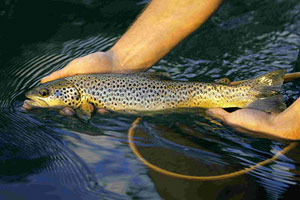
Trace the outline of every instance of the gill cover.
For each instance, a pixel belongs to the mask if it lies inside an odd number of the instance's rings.
[[[49,82],[48,82],[31,90],[24,95],[31,100],[27,101],[27,102],[30,106],[37,107],[52,108],[50,107],[57,108],[68,107],[75,108],[79,107],[81,101],[81,97],[79,92],[73,84],[68,81],[64,79],[61,79]]]

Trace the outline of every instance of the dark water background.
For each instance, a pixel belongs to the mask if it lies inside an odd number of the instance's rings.
[[[56,110],[33,110],[25,113],[20,108],[25,98],[24,93],[38,84],[41,78],[53,71],[61,68],[72,59],[97,51],[104,51],[110,48],[126,30],[146,4],[145,0],[2,0],[0,4],[0,181],[0,199],[162,199],[289,199],[298,198],[300,178],[300,146],[275,162],[242,176],[222,181],[198,182],[178,180],[160,175],[144,167],[131,152],[127,143],[127,131],[136,116],[121,114],[95,115],[89,124],[84,124],[76,118],[60,116]],[[247,79],[274,70],[283,68],[290,72],[300,71],[300,2],[296,0],[252,0],[248,1],[228,0],[221,7],[203,26],[184,41],[151,69],[170,73],[175,80],[212,81],[226,76],[232,80]],[[271,157],[286,146],[286,142],[247,135],[217,122],[202,114],[192,113],[171,113],[145,117],[138,130],[139,148],[143,155],[152,162],[164,168],[177,172],[194,175],[213,175],[227,173],[238,170]],[[283,85],[282,93],[288,106],[299,96],[299,81]]]

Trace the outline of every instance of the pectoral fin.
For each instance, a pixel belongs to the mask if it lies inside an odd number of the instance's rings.
[[[94,109],[93,105],[87,102],[82,102],[84,103],[81,103],[80,107],[76,109],[76,113],[80,119],[81,119],[86,122],[88,122],[88,121],[91,117],[91,115],[94,110]]]

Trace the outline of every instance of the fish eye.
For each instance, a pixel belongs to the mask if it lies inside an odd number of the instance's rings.
[[[39,93],[41,97],[45,97],[49,96],[49,90],[47,89],[41,89],[39,92]]]

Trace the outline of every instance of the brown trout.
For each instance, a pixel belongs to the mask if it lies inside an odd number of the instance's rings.
[[[201,107],[202,108],[223,107],[221,108],[236,107],[242,108],[247,107],[262,110],[270,112],[279,111],[285,108],[280,90],[285,72],[285,70],[278,70],[259,77],[243,81],[239,84],[234,86],[222,81],[214,83],[176,81],[165,78],[154,73],[116,74],[101,74],[79,75],[68,77],[43,84],[26,93],[26,97],[30,99],[25,102],[30,106],[47,108],[52,107],[56,108],[69,107],[75,109],[79,117],[86,120],[90,119],[92,110],[90,104],[97,108],[103,108],[115,111],[156,111],[168,109]]]

